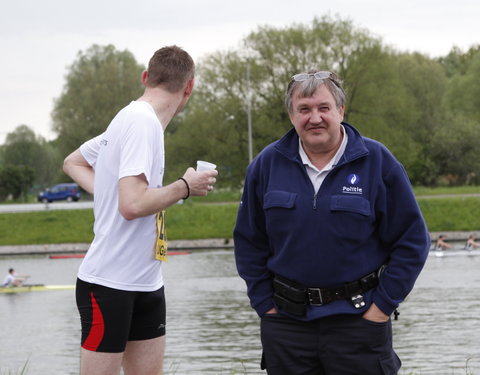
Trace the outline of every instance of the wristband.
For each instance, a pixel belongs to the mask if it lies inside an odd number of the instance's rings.
[[[185,184],[187,189],[187,195],[181,199],[185,200],[188,199],[190,195],[190,190],[188,182],[183,177],[179,177],[181,178],[178,178],[178,180],[182,180]]]

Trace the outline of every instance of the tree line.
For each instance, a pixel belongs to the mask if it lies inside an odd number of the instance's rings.
[[[284,134],[291,126],[283,103],[285,89],[293,74],[314,69],[334,71],[343,81],[347,96],[345,120],[358,128],[362,134],[384,143],[404,165],[413,184],[429,186],[480,184],[480,159],[477,154],[480,131],[480,45],[472,46],[467,52],[453,46],[448,56],[434,58],[418,53],[397,51],[365,29],[358,28],[349,20],[325,16],[304,24],[294,24],[284,27],[262,26],[245,37],[238,47],[204,56],[197,64],[194,94],[186,108],[166,130],[166,182],[174,180],[199,159],[214,162],[220,171],[218,186],[236,188],[241,186],[249,158],[248,116],[251,116],[253,156]],[[0,199],[5,196],[6,173],[14,168],[24,168],[24,174],[33,173],[31,185],[42,187],[66,179],[61,170],[63,158],[85,141],[102,132],[119,109],[141,95],[143,90],[139,78],[144,66],[139,65],[130,51],[117,51],[113,45],[103,46],[94,45],[84,52],[80,51],[74,63],[69,67],[62,93],[55,100],[52,114],[53,128],[58,136],[54,141],[46,142],[24,124],[7,136],[5,144],[0,147]]]

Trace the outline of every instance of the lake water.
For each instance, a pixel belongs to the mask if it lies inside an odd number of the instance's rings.
[[[167,313],[167,345],[165,365],[166,374],[266,374],[259,369],[260,347],[258,318],[249,306],[243,281],[237,276],[231,250],[205,250],[186,255],[172,255],[164,268],[166,283]],[[399,320],[393,322],[395,348],[403,363],[400,374],[411,375],[453,375],[480,374],[480,256],[438,257],[430,256],[413,292],[401,306]],[[28,375],[78,375],[80,326],[72,290],[8,294],[0,294],[0,374],[14,375],[28,361]],[[52,259],[41,257],[0,258],[0,273],[13,266],[19,273],[31,274],[30,283],[73,284],[81,259]]]

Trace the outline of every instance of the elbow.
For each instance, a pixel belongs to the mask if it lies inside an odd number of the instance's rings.
[[[149,211],[148,202],[145,201],[145,193],[148,187],[146,182],[141,181],[136,177],[128,176],[130,177],[124,177],[119,180],[118,187],[118,209],[121,215],[127,220],[131,220],[145,216]]]
[[[71,166],[71,161],[69,157],[68,157],[64,159],[63,166],[63,171],[66,175],[71,176],[70,174]]]
[[[130,221],[135,219],[139,217],[139,216],[134,213],[136,212],[125,210],[120,210],[120,213],[125,220]]]
[[[125,220],[130,221],[138,218],[142,216],[139,207],[133,204],[127,204],[120,202],[119,207],[119,211],[122,216]]]

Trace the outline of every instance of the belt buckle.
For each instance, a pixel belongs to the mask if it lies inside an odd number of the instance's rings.
[[[308,288],[308,298],[310,305],[317,306],[322,306],[323,304],[323,300],[321,290],[320,288]]]

